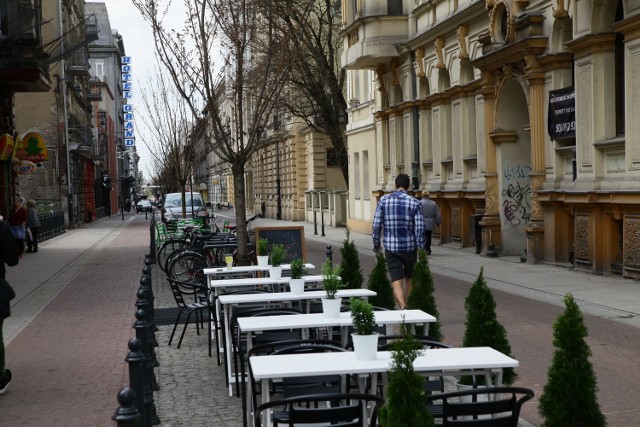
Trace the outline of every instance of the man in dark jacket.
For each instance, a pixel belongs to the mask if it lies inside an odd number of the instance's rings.
[[[420,203],[425,223],[425,249],[427,254],[431,254],[432,231],[439,225],[441,220],[439,208],[435,202],[429,198],[430,194],[426,189],[423,193],[422,199]]]
[[[15,266],[18,262],[18,247],[8,224],[0,219],[0,395],[6,393],[12,378],[11,370],[5,369],[5,350],[2,331],[4,319],[10,316],[10,301],[15,297],[15,293],[9,284],[5,281],[5,263],[10,266]]]

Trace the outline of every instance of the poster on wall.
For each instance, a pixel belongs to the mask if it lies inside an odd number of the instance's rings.
[[[568,87],[566,88],[549,91],[548,122],[548,132],[551,139],[558,139],[575,138],[575,92],[574,87]]]

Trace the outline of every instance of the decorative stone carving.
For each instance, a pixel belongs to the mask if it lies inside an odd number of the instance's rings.
[[[564,0],[557,0],[557,8],[554,9],[553,13],[553,17],[560,20],[564,19],[568,17],[568,12],[564,7]]]
[[[543,210],[541,205],[539,199],[538,191],[542,189],[544,180],[544,175],[531,173],[529,175],[531,182],[532,193],[531,196],[531,221],[543,221]]]
[[[392,80],[392,86],[396,87],[399,83],[398,74],[398,70],[399,62],[398,58],[394,58],[390,61],[389,65],[391,70]]]
[[[498,207],[498,194],[497,175],[493,174],[494,175],[485,175],[486,183],[485,197],[486,199],[486,212],[490,214],[496,214],[499,212]]]
[[[458,45],[459,43],[460,53],[458,54],[458,58],[463,59],[468,59],[469,57],[466,41],[466,38],[468,34],[468,25],[462,25],[457,28]]]
[[[623,227],[623,240],[624,266],[636,269],[640,269],[640,217],[634,216],[625,216]]]
[[[379,64],[376,70],[377,77],[379,86],[378,85],[378,90],[383,93],[387,92],[385,85],[384,78],[384,76],[386,72],[386,68],[385,64]]]
[[[591,263],[591,253],[589,244],[590,238],[590,226],[589,228],[590,218],[588,215],[576,215],[575,220],[575,254],[576,260],[579,260]]]
[[[439,37],[435,39],[434,45],[436,50],[437,60],[436,68],[439,69],[444,69],[447,67],[446,66],[444,62],[444,55],[443,50],[445,43],[445,38],[441,37]]]
[[[451,234],[452,238],[456,239],[460,239],[461,235],[460,217],[461,213],[460,210],[460,206],[454,204],[451,208]]]
[[[417,70],[416,76],[420,78],[420,77],[424,77],[426,76],[424,64],[425,49],[423,48],[418,48],[415,52],[415,58],[416,62]]]

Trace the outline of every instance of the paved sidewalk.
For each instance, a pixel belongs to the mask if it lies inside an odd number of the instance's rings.
[[[128,340],[133,337],[134,305],[145,254],[149,243],[149,221],[142,216],[127,215],[123,222],[119,216],[101,220],[42,243],[38,254],[26,254],[18,266],[8,269],[7,275],[17,294],[12,306],[13,316],[5,321],[4,330],[8,366],[15,374],[8,394],[0,396],[0,426],[112,426],[111,416],[117,407],[116,394],[128,381],[125,359]],[[586,313],[639,327],[640,287],[638,283],[615,276],[596,276],[559,266],[520,263],[518,257],[485,258],[469,250],[442,245],[436,246],[429,260],[434,273],[463,280],[471,283],[483,265],[490,287],[561,306],[564,293],[572,292]],[[154,395],[162,426],[201,426],[234,427],[242,425],[240,399],[228,397],[223,369],[207,356],[206,335],[188,331],[181,349],[167,346],[171,326],[160,326],[157,334],[159,367],[156,372],[161,390]],[[325,236],[314,234],[313,224],[259,219],[254,226],[304,226],[308,251],[317,265],[323,261],[325,245],[331,245],[337,262],[340,245],[345,237],[345,228],[325,228]],[[152,266],[157,307],[173,307],[175,303],[158,267]],[[371,238],[367,234],[350,233],[362,254],[371,255]],[[227,216],[233,220],[233,212],[227,212]]]

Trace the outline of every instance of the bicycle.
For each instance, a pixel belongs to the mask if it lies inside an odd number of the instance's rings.
[[[228,227],[230,233],[220,233],[208,236],[206,240],[201,245],[195,245],[191,248],[177,250],[167,258],[166,272],[168,276],[181,280],[194,280],[203,283],[205,279],[202,270],[208,267],[217,267],[226,265],[226,256],[230,254],[233,258],[233,265],[237,265],[237,243],[236,226]],[[255,247],[250,241],[248,254],[251,262],[257,265],[257,257],[255,253]],[[253,236],[252,222],[261,216],[258,214],[247,220],[248,234]],[[235,248],[233,252],[228,250]]]

